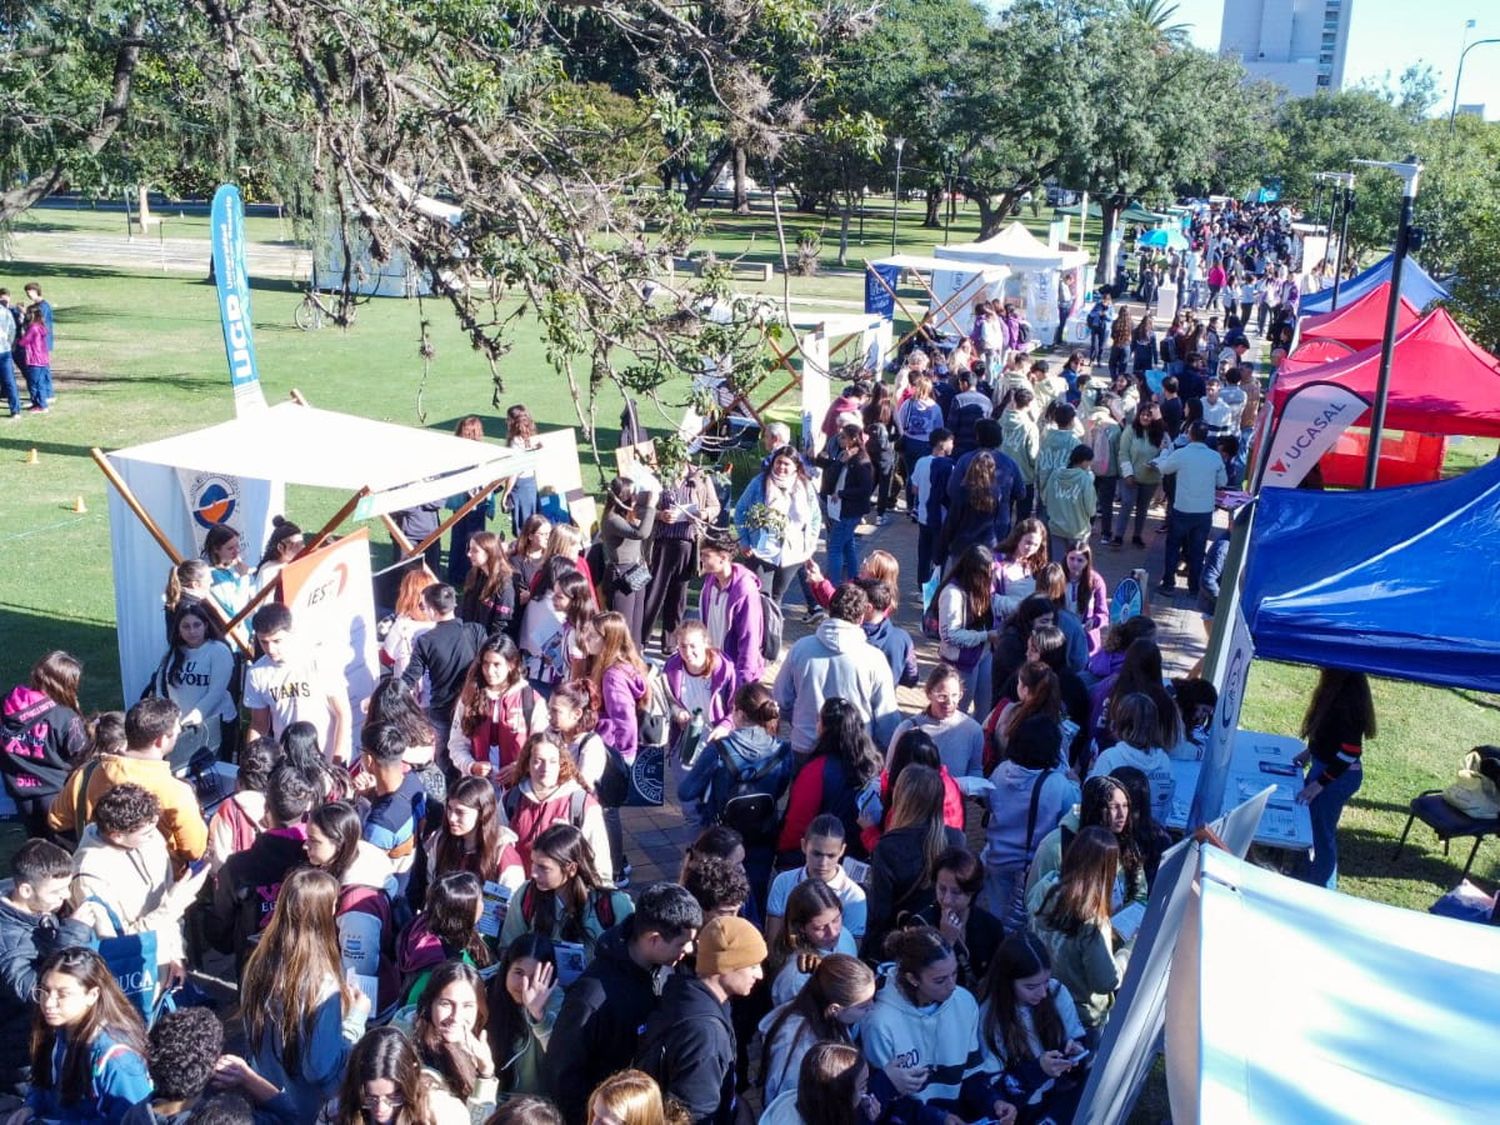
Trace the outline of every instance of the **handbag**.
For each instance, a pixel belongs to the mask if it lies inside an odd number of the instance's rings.
[[[140,933],[124,933],[124,925],[109,905],[95,895],[86,900],[95,903],[104,910],[118,936],[98,939],[97,952],[129,1002],[149,1025],[157,1013],[156,996],[158,981],[158,945],[156,932],[147,930]]]
[[[638,592],[646,587],[652,581],[652,575],[648,565],[644,561],[639,561],[619,572],[619,579],[626,588],[632,593]]]

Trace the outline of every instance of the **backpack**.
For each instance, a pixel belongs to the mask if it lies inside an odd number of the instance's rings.
[[[765,661],[774,662],[779,656],[782,649],[784,633],[784,614],[781,604],[762,588],[760,597],[763,619],[763,629],[761,647],[761,655]]]
[[[1092,469],[1096,477],[1115,476],[1114,449],[1108,425],[1096,424],[1092,429],[1090,435],[1090,446],[1093,452]]]
[[[614,907],[611,893],[606,890],[590,895],[592,909],[604,929],[610,929],[616,922]],[[520,902],[520,910],[528,931],[532,930],[536,910],[535,887],[533,881],[527,880]]]
[[[767,842],[775,834],[779,824],[777,802],[785,783],[784,769],[786,762],[785,746],[777,752],[752,765],[736,767],[723,741],[717,743],[717,755],[721,766],[731,778],[727,799],[717,815],[717,822],[740,833],[747,845]]]
[[[587,806],[588,792],[580,788],[570,795],[567,821],[582,832]],[[519,814],[521,798],[519,786],[514,786],[505,793],[502,803],[508,822],[513,823]]]
[[[1500,777],[1500,749],[1492,746],[1480,746],[1467,753],[1463,766],[1458,771],[1456,780],[1442,792],[1444,802],[1472,819],[1485,820],[1500,817]]]
[[[1029,342],[1032,338],[1032,334],[1030,326],[1028,322],[1021,320],[1018,325],[1016,330],[1017,344],[1023,345]]]
[[[1103,327],[1103,307],[1101,303],[1096,303],[1087,315],[1086,321],[1087,325],[1090,329],[1099,329]]]

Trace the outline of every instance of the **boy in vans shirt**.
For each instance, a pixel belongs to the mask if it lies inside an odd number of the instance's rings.
[[[364,819],[363,839],[389,855],[396,875],[398,894],[406,894],[416,849],[422,839],[426,807],[426,791],[418,778],[408,772],[404,759],[407,743],[398,728],[388,723],[366,725],[362,733],[363,765],[375,782],[369,808]]]
[[[252,619],[252,629],[264,655],[252,664],[246,676],[244,703],[251,713],[250,728],[253,737],[277,737],[295,721],[308,721],[318,729],[323,753],[342,765],[350,763],[352,728],[346,684],[322,670],[311,653],[302,653],[292,632],[292,615],[285,606],[273,603],[259,608]]]
[[[805,861],[804,866],[777,875],[771,885],[767,903],[766,935],[768,943],[774,945],[784,925],[784,917],[788,899],[793,889],[805,879],[814,878],[824,882],[840,900],[843,910],[843,926],[857,940],[863,937],[866,927],[867,907],[865,890],[848,875],[841,864],[846,848],[844,827],[838,816],[823,813],[810,823],[801,843]]]

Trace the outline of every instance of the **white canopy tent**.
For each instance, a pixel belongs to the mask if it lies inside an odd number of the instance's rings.
[[[975,294],[973,300],[1003,299],[1017,306],[1039,339],[1050,339],[1056,330],[1058,319],[1057,299],[1058,274],[1069,273],[1076,305],[1082,294],[1084,268],[1089,260],[1086,252],[1049,247],[1017,220],[990,239],[966,245],[934,247],[933,257],[941,261],[943,268],[932,277],[936,301],[945,300],[963,285],[964,276],[955,270],[955,265],[1005,267],[1010,274],[999,289]]]
[[[489,485],[528,469],[562,488],[580,476],[571,431],[562,432],[568,440],[533,453],[293,403],[283,403],[206,428],[110,453],[100,461],[118,487],[110,493],[111,542],[122,680],[126,699],[135,699],[157,666],[166,645],[161,599],[168,564],[159,550],[169,543],[181,557],[197,555],[205,528],[223,522],[241,532],[251,562],[269,536],[273,516],[283,513],[286,483],[338,490],[352,495],[332,525],[349,516],[363,520]]]
[[[959,265],[952,261],[918,255],[897,254],[867,263],[867,287],[872,285],[888,296],[891,313],[899,306],[912,324],[909,336],[921,322],[922,316],[907,307],[896,292],[895,286],[887,282],[885,274],[897,271],[912,274],[929,296],[928,313],[933,316],[936,329],[939,333],[966,334],[969,324],[968,310],[974,302],[1000,296],[1011,271],[1007,266],[982,263]],[[940,295],[937,283],[939,276],[951,276],[956,279],[950,290]]]
[[[1188,902],[1167,991],[1166,1050],[1173,1119],[1178,1125],[1250,1123],[1402,1123],[1494,1120],[1500,1101],[1500,930],[1341,895],[1275,874],[1212,848],[1202,851],[1198,896]]]

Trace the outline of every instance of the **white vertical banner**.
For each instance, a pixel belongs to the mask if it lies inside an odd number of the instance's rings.
[[[1335,383],[1313,382],[1295,391],[1280,410],[1265,461],[1261,485],[1296,488],[1344,431],[1362,417],[1370,405],[1364,398],[1349,389]]]
[[[175,471],[190,518],[189,522],[194,536],[195,554],[202,552],[207,532],[216,526],[226,526],[244,535],[243,490],[240,478],[229,475],[176,468]],[[252,553],[247,547],[246,554]]]
[[[800,358],[802,429],[802,451],[810,457],[821,449],[819,429],[832,401],[829,367],[830,363],[828,338],[820,329],[799,338],[798,345]]]
[[[1218,701],[1203,752],[1202,766],[1187,822],[1190,827],[1212,820],[1219,815],[1223,805],[1230,764],[1254,650],[1250,628],[1237,598],[1233,608],[1233,623],[1228,647],[1222,650],[1222,657],[1207,672],[1218,693]]]

